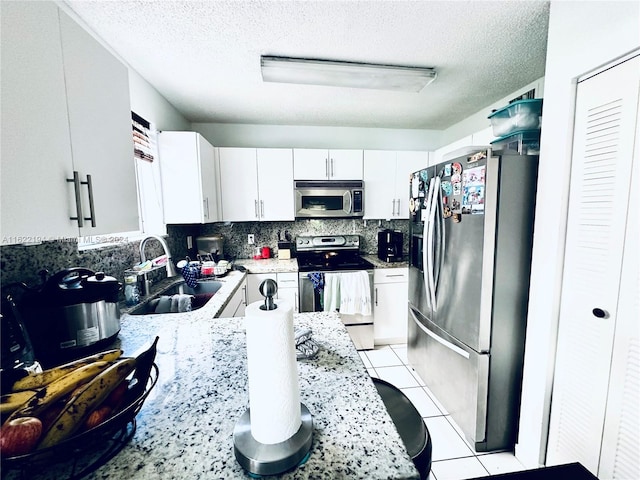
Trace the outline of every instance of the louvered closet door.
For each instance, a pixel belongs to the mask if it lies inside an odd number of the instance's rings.
[[[640,246],[640,215],[638,211],[640,204],[640,117],[636,125],[636,135],[635,152],[633,157],[631,191],[630,195],[619,299],[611,369],[611,373],[599,471],[598,476],[602,479],[640,479],[640,288],[640,256],[638,250]]]
[[[598,471],[609,384],[615,330],[619,312],[618,302],[631,179],[631,170],[637,114],[640,63],[637,57],[586,80],[578,85],[564,272],[547,457],[547,465],[578,461],[596,475]],[[637,215],[638,204],[630,206]],[[604,448],[616,448],[613,444]]]

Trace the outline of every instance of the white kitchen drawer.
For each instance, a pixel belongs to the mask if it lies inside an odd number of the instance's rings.
[[[297,287],[298,283],[298,272],[288,272],[282,273],[278,272],[277,275],[278,288],[282,288]]]
[[[376,268],[374,271],[374,284],[389,283],[397,283],[408,282],[408,267],[402,268]]]

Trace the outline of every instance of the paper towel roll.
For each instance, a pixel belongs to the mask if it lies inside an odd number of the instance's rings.
[[[259,309],[264,302],[256,302],[247,306],[245,313],[245,325],[246,329],[251,433],[258,442],[265,444],[275,444],[289,439],[297,432],[301,425],[301,413],[298,374],[296,359],[292,304],[285,300],[276,300],[277,309],[268,311]]]

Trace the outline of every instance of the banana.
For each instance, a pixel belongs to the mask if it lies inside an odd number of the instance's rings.
[[[73,435],[84,423],[88,415],[105,400],[111,391],[118,385],[134,370],[136,363],[136,358],[121,358],[90,381],[71,398],[48,430],[44,432],[37,449],[43,449],[57,444]]]
[[[4,415],[9,414],[22,407],[36,392],[35,390],[25,390],[18,392],[10,393],[0,396],[0,414]]]
[[[138,350],[134,356],[136,363],[135,371],[133,378],[135,381],[128,394],[133,398],[137,398],[145,390],[147,383],[157,352],[157,345],[159,338],[157,335],[154,340],[146,344]]]
[[[75,370],[80,367],[96,362],[103,361],[116,361],[124,352],[120,349],[113,349],[85,357],[53,368],[45,370],[39,373],[31,374],[14,382],[12,389],[14,392],[26,390],[33,390],[45,386]]]
[[[48,384],[37,391],[24,403],[22,407],[14,411],[9,417],[7,421],[20,417],[29,416],[38,416],[56,401],[71,393],[78,387],[84,384],[105,371],[114,364],[113,362],[99,361],[87,365],[77,368],[66,375]]]

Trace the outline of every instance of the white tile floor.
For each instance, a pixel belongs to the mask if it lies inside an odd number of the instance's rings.
[[[458,480],[524,470],[522,465],[511,452],[485,453],[476,453],[463,438],[457,427],[444,408],[429,390],[415,371],[408,365],[406,344],[377,346],[374,350],[360,351],[360,355],[370,375],[387,381],[399,388],[410,399],[425,421],[432,440],[432,466],[429,480]]]

